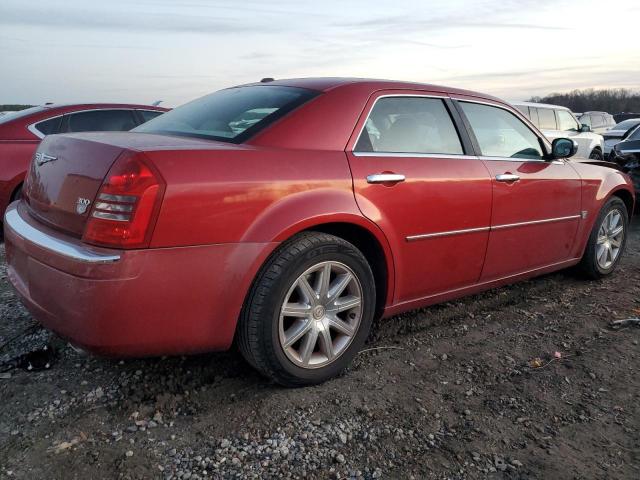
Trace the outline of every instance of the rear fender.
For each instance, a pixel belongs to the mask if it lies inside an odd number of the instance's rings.
[[[392,250],[386,237],[378,226],[363,216],[358,209],[352,192],[348,190],[326,188],[294,193],[273,204],[260,215],[247,230],[241,242],[282,242],[301,232],[328,224],[340,223],[355,225],[364,229],[372,235],[378,242],[384,254],[388,277],[387,292],[387,303],[393,298],[394,274],[394,266]]]

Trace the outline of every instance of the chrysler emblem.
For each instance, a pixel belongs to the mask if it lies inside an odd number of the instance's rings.
[[[91,200],[84,198],[80,197],[77,199],[76,206],[76,212],[81,215],[85,213],[91,203]]]
[[[57,160],[57,157],[48,155],[41,152],[37,152],[35,155],[35,159],[38,166],[41,166],[47,163],[52,162]]]

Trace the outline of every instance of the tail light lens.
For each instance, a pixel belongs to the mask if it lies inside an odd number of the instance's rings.
[[[142,248],[148,246],[164,191],[165,185],[161,176],[151,165],[144,161],[141,154],[125,153],[118,158],[105,178],[96,198],[84,232],[83,241],[95,245],[122,248]]]

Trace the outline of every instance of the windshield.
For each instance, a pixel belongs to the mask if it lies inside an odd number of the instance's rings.
[[[0,116],[0,124],[7,123],[10,121],[28,116],[32,114],[41,112],[45,110],[45,107],[39,106],[35,106],[37,107],[33,107],[10,113],[12,114]]]
[[[639,124],[640,124],[640,119],[628,119],[617,124],[610,129],[613,130],[620,130],[625,131]]]
[[[155,133],[202,138],[235,143],[240,143],[261,130],[267,125],[317,95],[314,91],[293,87],[259,85],[255,86],[239,87],[222,90],[195,100],[166,113],[134,129],[133,132]]]

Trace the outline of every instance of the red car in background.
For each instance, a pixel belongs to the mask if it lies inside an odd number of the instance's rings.
[[[76,345],[99,354],[129,357],[229,349],[234,339],[250,365],[283,385],[316,384],[340,373],[362,347],[374,317],[393,315],[578,264],[590,279],[612,274],[622,255],[635,199],[630,178],[606,162],[567,160],[577,151],[575,142],[561,137],[550,143],[517,109],[494,97],[468,91],[424,84],[350,79],[301,79],[266,82],[225,89],[189,103],[126,133],[91,133],[48,136],[40,145],[28,173],[23,199],[11,205],[4,216],[9,279],[35,318]]]
[[[9,203],[18,198],[28,166],[39,143],[48,134],[96,131],[127,131],[167,111],[164,107],[127,104],[76,104],[60,105],[48,104],[25,109],[0,118],[0,212],[4,212]]]

